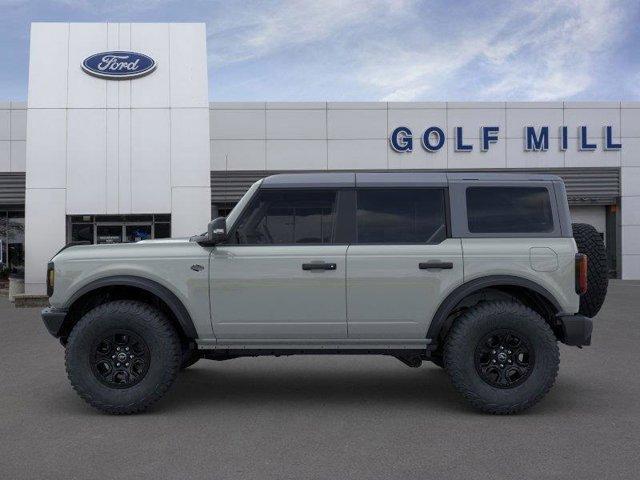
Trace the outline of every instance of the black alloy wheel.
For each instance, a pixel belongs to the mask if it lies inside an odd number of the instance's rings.
[[[94,343],[91,353],[90,360],[92,370],[98,381],[111,388],[128,388],[140,382],[149,370],[150,358],[149,348],[142,338],[130,330],[115,330],[109,332]]]
[[[502,329],[492,331],[483,337],[476,348],[474,358],[476,369],[481,379],[491,386],[499,388],[513,388],[523,383],[529,376],[534,366],[534,352],[528,340],[522,335],[510,329]]]

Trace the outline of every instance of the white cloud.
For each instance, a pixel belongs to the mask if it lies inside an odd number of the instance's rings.
[[[545,0],[488,5],[449,3],[430,3],[405,0],[328,0],[313,2],[297,0],[255,4],[218,13],[209,25],[210,61],[214,68],[263,59],[286,52],[300,53],[295,67],[307,70],[316,85],[319,71],[326,83],[358,84],[364,92],[379,100],[454,99],[502,100],[507,99],[540,100],[562,99],[580,95],[593,85],[596,68],[607,54],[606,49],[619,39],[625,19],[624,9],[614,0],[576,0],[561,2]]]
[[[209,35],[212,51],[210,58],[215,65],[224,65],[263,57],[269,54],[298,46],[330,39],[337,33],[360,26],[369,25],[386,17],[398,15],[406,2],[402,0],[328,0],[314,1],[297,0],[280,2],[248,4],[241,8],[216,12],[215,17],[208,25]]]
[[[622,41],[635,36],[633,22],[640,9],[636,0],[542,0],[519,1],[487,0],[482,2],[439,0],[226,0],[183,2],[172,0],[112,0],[108,2],[92,0],[51,0],[56,4],[78,12],[79,19],[100,21],[115,14],[165,21],[175,12],[177,18],[208,21],[209,65],[214,70],[212,90],[234,98],[248,99],[257,94],[270,98],[293,99],[451,100],[550,100],[598,95],[598,88],[604,84],[621,87],[637,96],[638,60],[629,61],[623,74],[607,80],[603,65],[611,65]],[[0,5],[11,6],[34,6],[25,0],[0,0]],[[243,93],[238,93],[237,85],[252,85]],[[222,76],[224,84],[214,84]]]
[[[609,1],[575,1],[568,12],[561,9],[554,9],[543,1],[538,11],[542,12],[531,27],[524,28],[512,41],[515,47],[514,54],[521,53],[524,48],[530,53],[516,56],[507,55],[496,65],[495,73],[498,78],[487,90],[488,94],[506,97],[527,95],[530,100],[545,100],[566,98],[580,93],[588,89],[594,80],[594,70],[598,63],[607,53],[607,47],[614,43],[622,29],[623,11]],[[562,19],[553,23],[556,16]]]
[[[120,13],[124,11],[131,13],[132,12],[148,11],[154,9],[173,3],[173,0],[112,0],[106,1],[84,0],[49,0],[49,3],[56,5],[61,5],[68,8],[80,11],[90,11],[101,14]],[[31,0],[0,0],[0,2],[12,2],[16,4],[20,3],[27,4],[34,2]]]
[[[616,41],[621,31],[624,12],[614,2],[606,0],[578,0],[567,3],[545,1],[531,2],[522,7],[514,6],[486,20],[468,19],[459,27],[467,31],[455,37],[442,39],[425,32],[424,44],[430,47],[410,50],[405,49],[390,62],[393,51],[389,49],[381,55],[372,54],[361,70],[359,77],[360,83],[379,92],[382,100],[413,100],[420,98],[441,96],[457,78],[460,85],[470,84],[476,87],[472,97],[482,100],[524,99],[535,100],[560,99],[578,95],[592,86],[594,69],[606,53],[606,48]],[[388,68],[380,68],[385,63]]]

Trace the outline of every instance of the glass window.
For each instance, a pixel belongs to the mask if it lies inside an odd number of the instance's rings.
[[[93,243],[94,227],[93,223],[87,224],[79,224],[73,223],[71,229],[71,242],[78,242],[82,241],[86,242]]]
[[[467,210],[469,231],[473,233],[537,233],[554,231],[553,218],[548,190],[543,187],[469,187],[466,193]]]
[[[156,239],[166,238],[170,238],[171,236],[170,223],[156,223],[154,229],[154,235]]]
[[[9,273],[8,268],[8,259],[7,238],[8,234],[6,212],[0,211],[0,278],[3,278]]]
[[[12,211],[7,214],[5,237],[3,242],[5,251],[3,256],[5,265],[12,274],[24,274],[24,212],[20,211]]]
[[[105,222],[121,222],[125,221],[126,216],[118,215],[101,215],[95,217],[96,221]]]
[[[211,214],[212,219],[219,217],[227,217],[231,212],[236,204],[230,203],[219,203],[217,204],[212,204],[212,216]]]
[[[446,237],[445,202],[443,189],[433,189],[386,188],[382,189],[362,189],[357,191],[357,235],[358,243],[441,243]]]
[[[122,221],[129,223],[142,222],[151,222],[157,216],[147,215],[127,215],[123,217]],[[102,217],[98,217],[98,219],[102,221]]]
[[[122,226],[118,225],[97,225],[97,244],[107,244],[122,243]]]
[[[135,242],[143,240],[151,239],[151,225],[126,225],[126,242]]]
[[[171,216],[166,214],[158,214],[154,215],[125,215],[121,216],[105,215],[69,216],[68,242],[110,243],[133,242],[154,238],[169,238],[171,234]]]
[[[235,231],[235,241],[239,244],[323,244],[332,242],[336,200],[336,191],[296,190],[263,190],[251,204],[241,218]]]
[[[232,228],[237,220],[239,215],[243,211],[245,207],[261,184],[262,180],[258,180],[249,188],[235,206],[229,213],[226,217],[226,224],[228,229]]]
[[[85,222],[89,222],[93,223],[94,219],[93,216],[87,215],[83,215],[85,216],[72,216],[70,217],[72,222],[75,223]]]

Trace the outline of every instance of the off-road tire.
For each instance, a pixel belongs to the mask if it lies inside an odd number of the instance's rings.
[[[579,252],[587,255],[588,259],[587,276],[587,292],[580,296],[580,302],[579,313],[588,317],[593,317],[598,313],[604,302],[606,296],[608,285],[608,265],[606,251],[603,241],[600,235],[593,226],[587,224],[575,223],[572,226],[574,238]]]
[[[444,360],[442,355],[440,354],[435,354],[431,356],[430,361],[436,366],[440,368],[444,368]]]
[[[179,338],[173,326],[160,311],[145,303],[131,300],[118,300],[99,305],[84,315],[73,328],[66,345],[65,362],[67,373],[71,384],[82,399],[95,408],[110,414],[130,414],[144,411],[164,395],[175,379],[182,360]],[[90,360],[92,350],[99,339],[113,331],[121,329],[132,332],[144,341],[148,347],[148,367],[146,373],[138,383],[126,388],[113,388],[106,385],[98,379]]]
[[[446,339],[444,351],[444,365],[453,385],[473,407],[487,413],[496,414],[511,414],[523,411],[540,401],[548,392],[554,383],[559,367],[559,351],[556,338],[551,329],[540,315],[522,304],[515,302],[496,301],[484,303],[470,309],[456,320]],[[489,333],[501,329],[505,329],[516,332],[527,340],[533,351],[534,359],[529,375],[523,379],[523,383],[507,388],[492,386],[482,378],[476,366],[475,356],[477,347]]]
[[[187,347],[187,348],[182,354],[182,358],[180,368],[180,370],[184,370],[188,368],[198,362],[201,358],[201,357],[197,349]]]

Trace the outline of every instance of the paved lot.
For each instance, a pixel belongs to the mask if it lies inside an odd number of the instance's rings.
[[[476,414],[461,401],[440,369],[430,365],[411,370],[392,358],[364,357],[308,357],[241,359],[224,362],[201,362],[180,376],[168,396],[150,412],[139,416],[113,417],[95,412],[76,396],[68,384],[63,366],[63,348],[45,332],[36,309],[16,310],[0,297],[0,478],[145,478],[368,479],[541,478],[618,479],[640,478],[640,282],[613,282],[605,307],[597,319],[593,346],[582,350],[561,347],[562,363],[558,382],[548,397],[528,413],[505,418]]]

